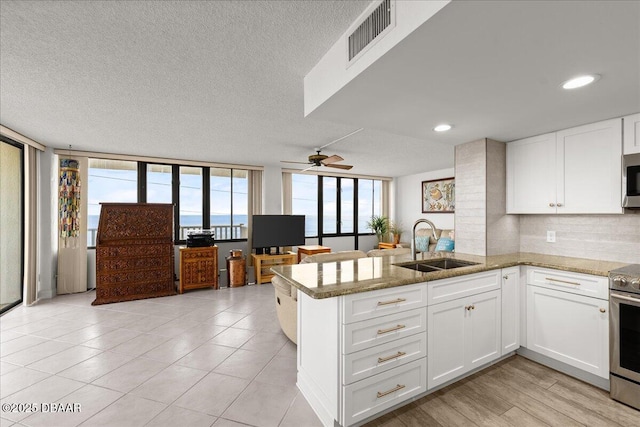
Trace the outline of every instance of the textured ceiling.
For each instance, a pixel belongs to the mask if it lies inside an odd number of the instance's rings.
[[[303,118],[303,78],[367,6],[369,1],[196,1],[182,2],[120,1],[0,1],[0,123],[50,146],[83,150],[245,164],[282,166],[279,160],[304,160],[313,149],[363,126],[365,130],[326,149],[326,154],[340,153],[355,173],[397,176],[453,166],[453,145],[486,136],[500,138],[525,136],[625,113],[638,98],[638,2],[614,3],[610,9],[594,8],[576,16],[589,22],[600,41],[587,44],[579,57],[571,57],[572,46],[581,43],[576,37],[563,38],[577,27],[584,32],[580,22],[551,19],[550,2],[515,2],[524,8],[496,9],[501,2],[474,2],[495,9],[482,12],[477,5],[465,11],[465,2],[454,2],[437,15],[432,29],[428,22],[308,117]],[[559,104],[547,91],[566,70],[580,70],[583,65],[604,75],[592,91]],[[513,86],[518,70],[534,68],[535,84],[519,88]],[[454,121],[455,130],[445,135],[433,135],[429,130],[434,120]],[[509,84],[498,88],[491,76],[497,69]],[[450,48],[461,50],[442,61],[436,54]],[[474,78],[457,87],[450,83],[470,75]],[[495,42],[494,49],[481,51],[486,40]],[[593,2],[570,2],[580,8]],[[527,49],[517,50],[520,38]],[[533,104],[518,114],[518,107]]]

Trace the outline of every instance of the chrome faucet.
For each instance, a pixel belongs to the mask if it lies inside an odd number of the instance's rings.
[[[415,239],[416,228],[420,223],[424,223],[428,224],[431,228],[431,233],[434,240],[437,240],[435,229],[436,228],[434,224],[430,221],[426,219],[422,218],[423,219],[418,219],[414,224],[412,230],[411,250],[412,252],[412,259],[415,260],[417,259]]]

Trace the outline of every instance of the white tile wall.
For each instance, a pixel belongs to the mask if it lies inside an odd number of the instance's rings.
[[[486,139],[480,140],[455,146],[455,155],[456,203],[455,220],[456,252],[485,256],[486,250]]]
[[[519,248],[519,218],[514,215],[506,215],[506,143],[487,139],[486,144],[486,155],[487,159],[486,174],[486,204],[487,214],[486,218],[487,238],[486,255],[499,255],[517,252]]]
[[[623,215],[520,215],[520,251],[565,256],[633,263],[640,263],[640,213],[635,214],[631,213]],[[546,230],[556,231],[556,243],[546,243]]]
[[[506,215],[506,147],[504,143],[487,139],[456,146],[456,210],[455,214],[456,252],[480,255],[496,255],[517,252],[519,248],[519,220],[517,216]]]

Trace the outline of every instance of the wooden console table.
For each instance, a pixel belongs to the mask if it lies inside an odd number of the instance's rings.
[[[297,259],[299,264],[302,259],[303,254],[307,256],[316,254],[321,253],[330,253],[332,248],[318,245],[308,245],[304,246],[298,246]]]
[[[186,290],[210,287],[217,289],[219,288],[218,279],[218,247],[214,245],[210,247],[193,247],[189,248],[185,247],[180,247],[180,270],[179,293],[181,294]]]
[[[256,284],[260,284],[270,282],[274,275],[270,270],[271,267],[282,265],[290,265],[296,263],[296,253],[289,253],[287,254],[272,255],[268,254],[252,254]]]
[[[378,249],[392,249],[396,248],[397,245],[393,243],[381,242],[379,242],[378,245]]]

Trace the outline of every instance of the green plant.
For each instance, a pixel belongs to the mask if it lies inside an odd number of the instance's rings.
[[[377,236],[379,241],[382,242],[385,237],[389,231],[389,221],[387,217],[383,216],[372,216],[370,221],[367,222],[367,228],[371,229]]]

